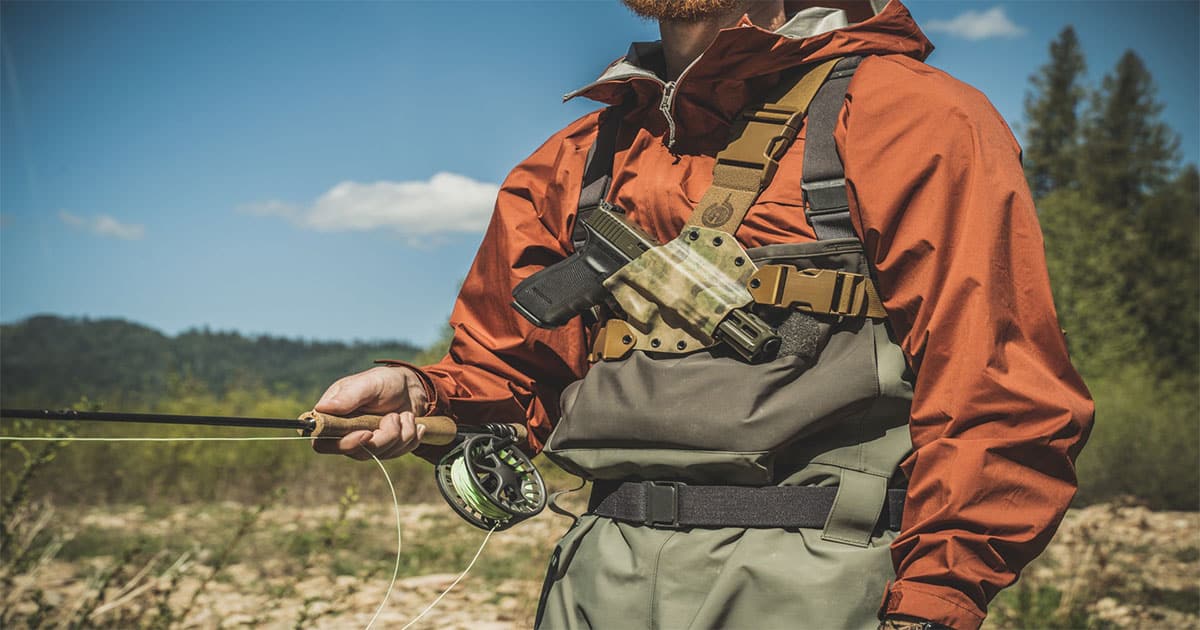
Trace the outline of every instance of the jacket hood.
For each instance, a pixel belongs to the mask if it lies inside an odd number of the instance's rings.
[[[794,13],[785,24],[774,32],[753,25],[744,17],[738,26],[721,30],[703,54],[683,72],[678,81],[678,92],[713,90],[718,82],[728,88],[730,81],[741,82],[774,75],[790,68],[846,55],[900,54],[923,60],[932,52],[933,46],[916,24],[907,8],[897,0],[892,0],[881,8],[877,0],[872,2],[877,14],[870,19],[854,24],[847,24],[845,12],[839,9],[814,7]],[[610,105],[621,102],[631,90],[661,94],[665,83],[653,70],[661,65],[661,42],[634,42],[627,54],[610,65],[595,82],[565,95],[564,100],[582,96]]]

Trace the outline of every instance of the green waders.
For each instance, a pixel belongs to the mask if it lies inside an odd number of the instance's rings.
[[[836,496],[821,528],[739,527],[661,527],[586,513],[565,535],[553,552],[539,607],[537,627],[545,630],[598,629],[876,629],[876,612],[888,581],[894,577],[888,545],[896,533],[879,520],[901,460],[912,450],[907,427],[913,378],[884,321],[761,307],[760,314],[777,328],[783,346],[774,361],[752,365],[719,350],[680,355],[634,352],[622,360],[596,362],[585,378],[567,387],[561,399],[563,414],[548,442],[544,453],[565,470],[590,480],[635,482],[660,481],[700,486],[836,486]],[[747,250],[755,264],[781,264],[801,269],[831,269],[869,276],[870,270],[860,242],[851,236],[848,209],[835,209],[814,223],[818,242],[773,245]],[[854,66],[824,84],[833,90],[822,113],[818,109],[825,87],[812,104],[805,161],[817,167],[836,161],[831,126]],[[844,184],[821,186],[823,198],[845,201]],[[829,143],[812,142],[818,116],[828,123]],[[809,205],[818,210],[824,202],[812,197]],[[814,181],[806,164],[805,185]]]

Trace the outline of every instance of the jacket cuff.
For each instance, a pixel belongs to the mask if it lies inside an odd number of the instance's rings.
[[[929,585],[900,580],[889,584],[879,611],[879,619],[892,614],[922,619],[958,630],[978,630],[982,623],[986,613],[982,611],[967,597],[953,588]]]
[[[449,412],[449,400],[443,391],[437,387],[432,377],[422,368],[408,362],[390,359],[377,359],[373,363],[390,367],[404,367],[410,369],[417,375],[425,394],[426,402],[425,408],[415,415],[421,417],[435,415],[445,415],[453,417]],[[451,450],[451,446],[438,446],[422,444],[412,451],[412,454],[436,465],[443,455]]]

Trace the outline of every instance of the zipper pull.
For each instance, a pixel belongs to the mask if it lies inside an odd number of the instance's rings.
[[[675,81],[670,81],[664,84],[663,96],[660,105],[660,110],[664,116],[668,125],[668,140],[667,145],[668,149],[672,148],[675,141],[676,127],[670,111],[674,92],[676,85]]]

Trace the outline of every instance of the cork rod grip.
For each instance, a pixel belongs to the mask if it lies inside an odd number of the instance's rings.
[[[383,416],[379,415],[363,415],[344,417],[314,411],[302,414],[301,419],[314,421],[314,427],[311,433],[313,437],[332,437],[342,436],[357,430],[374,430],[378,428]],[[422,444],[443,445],[451,443],[457,435],[457,426],[451,418],[443,416],[416,417],[416,423],[427,427],[422,440]]]

